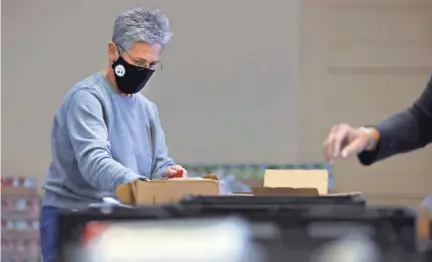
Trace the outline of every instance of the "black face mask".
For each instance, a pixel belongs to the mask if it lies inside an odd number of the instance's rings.
[[[112,69],[113,67],[116,83],[118,88],[122,93],[129,94],[133,94],[137,93],[142,90],[154,72],[154,70],[149,69],[140,67],[130,64],[124,60],[122,56],[119,56],[117,60],[112,64]]]

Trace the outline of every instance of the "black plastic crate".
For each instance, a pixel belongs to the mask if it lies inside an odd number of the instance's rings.
[[[256,205],[362,205],[366,205],[366,199],[361,195],[330,195],[326,196],[186,196],[181,199],[180,204],[185,205],[197,204],[206,205]]]

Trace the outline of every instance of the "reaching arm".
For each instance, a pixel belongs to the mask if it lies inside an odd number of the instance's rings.
[[[424,147],[432,141],[432,77],[422,94],[410,108],[387,119],[382,122],[375,127],[379,134],[379,140],[376,148],[372,151],[365,151],[359,154],[359,159],[362,164],[366,165],[370,165],[375,162],[397,154],[411,151],[419,148]]]
[[[140,178],[140,176],[116,161],[112,159],[107,129],[104,119],[103,107],[100,101],[91,93],[87,90],[78,90],[72,96],[66,114],[66,126],[80,170],[84,178],[93,186],[99,189],[114,192],[118,185],[131,182]]]
[[[159,119],[157,107],[153,103],[153,115],[150,122],[151,126],[150,127],[150,132],[152,137],[154,160],[154,166],[152,172],[151,179],[162,177],[163,172],[167,167],[175,165],[174,161],[169,157],[168,150],[166,143],[165,135]]]

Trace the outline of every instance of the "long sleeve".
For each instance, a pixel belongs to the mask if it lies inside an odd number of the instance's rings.
[[[431,78],[422,94],[414,103],[410,108],[400,113],[396,114],[374,127],[379,131],[380,139],[376,148],[374,151],[365,151],[359,154],[359,160],[364,165],[370,165],[376,162],[397,154],[408,152],[420,148],[424,147],[432,141],[432,78]]]
[[[101,102],[91,93],[87,90],[83,89],[75,92],[71,99],[66,112],[66,126],[72,145],[75,156],[80,170],[83,176],[91,185],[100,190],[104,190],[114,192],[118,185],[136,180],[140,178],[140,176],[116,161],[112,158],[110,150],[110,144],[108,140],[108,133],[104,118],[103,108]]]
[[[151,137],[153,145],[154,165],[152,172],[151,179],[153,179],[162,177],[163,172],[165,168],[175,165],[174,161],[169,156],[168,149],[166,143],[165,135],[161,124],[159,118],[158,114],[158,110],[155,104],[153,104],[153,115],[150,122],[151,124],[150,129],[151,133]]]

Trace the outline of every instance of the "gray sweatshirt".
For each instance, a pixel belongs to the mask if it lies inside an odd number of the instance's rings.
[[[151,179],[161,177],[163,169],[174,164],[173,160],[169,157],[164,134],[159,120],[156,105],[140,94],[129,97],[119,95],[102,73],[96,73],[76,84],[68,92],[54,118],[51,136],[51,145],[52,159],[44,186],[45,191],[42,206],[51,206],[69,210],[86,208],[89,204],[101,202],[103,197],[114,197],[114,191],[119,184],[131,182],[141,177],[145,177]]]

